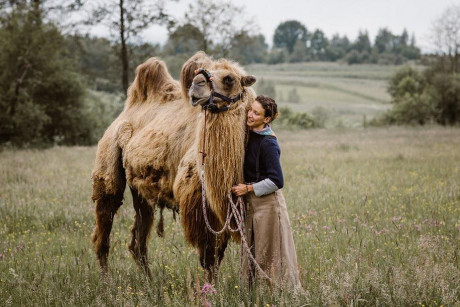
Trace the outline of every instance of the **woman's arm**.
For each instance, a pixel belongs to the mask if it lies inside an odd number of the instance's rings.
[[[275,139],[270,139],[261,144],[261,164],[265,166],[267,178],[256,183],[252,184],[239,184],[233,187],[232,186],[232,191],[236,196],[241,196],[253,191],[256,196],[263,196],[274,192],[284,186],[284,180],[280,162],[280,148]]]
[[[241,183],[237,185],[232,187],[232,192],[237,196],[242,196],[248,193],[253,191],[253,185],[251,184],[243,184]]]

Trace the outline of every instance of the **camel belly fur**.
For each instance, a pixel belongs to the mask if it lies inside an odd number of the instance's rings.
[[[199,114],[199,108],[192,108],[181,101],[175,101],[168,104],[152,106],[159,109],[155,116],[143,127],[131,132],[132,136],[130,137],[129,129],[124,128],[122,123],[119,129],[119,143],[125,142],[123,153],[123,166],[126,172],[126,178],[129,185],[136,190],[152,205],[162,201],[168,207],[177,209],[177,203],[174,198],[173,189],[174,182],[180,162],[184,156],[194,144],[197,121]]]

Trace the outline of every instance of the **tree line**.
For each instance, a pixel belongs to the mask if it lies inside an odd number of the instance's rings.
[[[423,125],[427,124],[456,125],[460,124],[460,5],[453,5],[445,9],[440,17],[434,22],[434,37],[438,50],[438,54],[425,57],[426,68],[422,70],[415,67],[407,66],[400,68],[390,79],[388,85],[388,91],[392,98],[392,109],[371,122],[375,125],[399,124]]]
[[[257,26],[244,13],[244,8],[225,1],[197,0],[190,4],[185,15],[177,20],[168,14],[164,1],[127,0],[0,0],[0,118],[0,144],[23,146],[42,144],[94,144],[106,127],[121,110],[128,86],[134,76],[134,68],[150,56],[160,56],[166,61],[173,76],[177,78],[182,64],[192,54],[198,50],[203,50],[212,55],[231,58],[243,64],[315,61],[344,61],[350,64],[364,63],[397,64],[420,58],[420,49],[416,46],[414,36],[410,38],[406,30],[398,36],[385,29],[381,29],[372,43],[367,31],[360,32],[356,40],[351,41],[345,36],[334,35],[330,40],[320,29],[310,31],[301,22],[293,20],[280,23],[275,31],[271,49],[262,33],[258,33]],[[160,24],[168,29],[168,40],[163,46],[142,42],[139,35],[151,24]],[[104,38],[89,35],[87,30],[96,25],[105,28],[110,35]],[[458,55],[447,54],[436,58],[451,60],[451,69],[458,70]],[[439,24],[439,32],[447,27]],[[440,40],[439,44],[445,44],[445,40]]]

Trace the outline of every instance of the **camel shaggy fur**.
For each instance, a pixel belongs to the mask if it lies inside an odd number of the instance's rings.
[[[92,175],[93,185],[92,199],[95,203],[96,223],[92,238],[97,256],[103,270],[107,270],[107,261],[110,245],[110,234],[115,213],[122,204],[126,182],[131,190],[135,212],[131,243],[129,248],[138,264],[151,276],[147,261],[147,242],[154,219],[155,205],[162,210],[166,207],[180,213],[186,240],[199,250],[200,263],[211,275],[222,259],[230,236],[228,231],[217,237],[207,230],[202,211],[200,172],[202,168],[200,152],[204,142],[207,154],[205,172],[208,219],[214,229],[219,229],[225,224],[228,202],[227,196],[232,185],[243,181],[243,168],[246,114],[248,108],[255,98],[255,93],[250,87],[255,81],[255,77],[247,75],[236,63],[224,59],[214,60],[202,52],[198,52],[183,65],[179,83],[172,78],[163,62],[155,58],[151,58],[137,67],[135,80],[130,87],[124,109],[115,121],[111,124],[98,144],[97,154]],[[206,114],[206,134],[203,130],[205,122],[204,110],[199,106],[207,101],[211,92],[204,76],[195,72],[200,67],[212,72],[215,91],[232,98],[243,92],[243,98],[231,106],[227,112]],[[158,232],[162,236],[163,219],[161,215]],[[215,102],[220,106],[228,104],[216,98]]]

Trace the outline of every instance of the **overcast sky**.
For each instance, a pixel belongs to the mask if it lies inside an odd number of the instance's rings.
[[[354,40],[360,30],[368,30],[372,42],[379,28],[387,27],[393,34],[401,34],[405,27],[410,35],[415,34],[417,45],[427,52],[433,49],[430,39],[430,31],[434,20],[439,17],[446,8],[453,4],[460,4],[460,0],[455,1],[451,0],[283,0],[279,1],[267,0],[232,0],[233,4],[246,6],[247,16],[255,19],[255,23],[259,25],[260,31],[265,37],[267,42],[271,45],[274,31],[280,22],[292,19],[302,22],[309,31],[320,29],[325,32],[327,37],[331,38],[333,34],[347,35],[350,40]],[[165,28],[154,26],[142,32],[143,41],[163,44],[167,38],[167,32]],[[182,18],[191,0],[182,0],[178,3],[170,3],[166,0],[167,11],[177,18]]]

